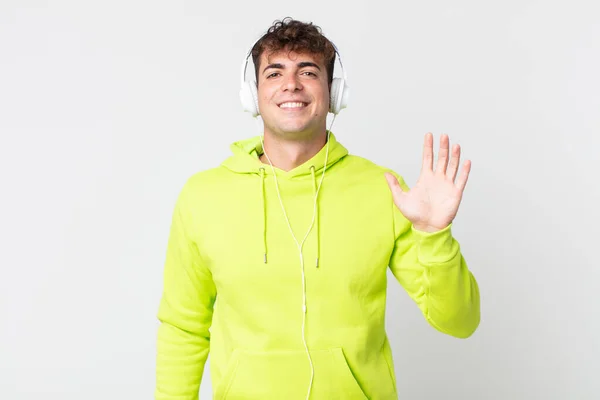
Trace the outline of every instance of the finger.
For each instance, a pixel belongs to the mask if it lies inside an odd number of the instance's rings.
[[[459,189],[462,194],[463,191],[466,186],[471,168],[471,162],[470,160],[466,160],[463,165],[463,167],[459,176],[456,183],[457,188]]]
[[[447,176],[453,183],[455,179],[457,174],[458,168],[460,162],[460,158],[461,150],[460,146],[461,145],[455,144],[452,149],[452,155],[448,165]]]
[[[425,135],[424,141],[422,167],[422,171],[432,171],[433,167],[433,136],[430,132]]]
[[[442,134],[440,140],[440,148],[438,154],[438,159],[436,169],[436,173],[445,174],[447,169],[449,154],[449,138],[447,134]]]

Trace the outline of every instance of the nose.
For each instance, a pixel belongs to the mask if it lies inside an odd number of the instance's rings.
[[[282,83],[282,90],[286,91],[291,91],[293,92],[298,90],[302,90],[303,87],[301,83],[296,74],[288,74],[288,75],[284,77],[284,79]]]

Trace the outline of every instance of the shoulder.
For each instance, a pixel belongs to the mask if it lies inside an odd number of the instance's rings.
[[[350,172],[364,176],[364,175],[376,177],[381,177],[385,183],[384,174],[387,172],[391,173],[398,179],[401,184],[405,183],[403,176],[395,170],[387,166],[378,164],[366,158],[356,155],[350,154],[345,157],[344,163],[345,161],[344,169],[346,169]]]
[[[185,186],[192,188],[206,187],[208,185],[212,185],[216,183],[221,182],[226,173],[222,167],[218,166],[213,168],[196,172],[190,175],[187,179]]]
[[[210,193],[219,193],[223,187],[227,185],[227,174],[221,166],[195,172],[187,176],[184,181],[179,190],[179,198],[186,203],[190,198],[194,202],[201,198],[205,200]]]

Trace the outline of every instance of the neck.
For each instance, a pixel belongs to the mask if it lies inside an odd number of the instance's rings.
[[[301,165],[313,157],[326,145],[327,139],[327,131],[312,139],[305,141],[295,141],[283,140],[265,132],[264,139],[264,150],[269,157],[268,160],[264,153],[259,157],[261,162],[265,164],[269,164],[269,159],[274,167],[287,172]]]

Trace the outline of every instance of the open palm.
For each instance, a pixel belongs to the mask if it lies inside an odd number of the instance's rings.
[[[433,137],[432,133],[427,133],[424,140],[422,169],[416,184],[407,192],[403,191],[394,175],[386,172],[385,176],[392,192],[394,203],[405,217],[414,225],[416,229],[428,232],[434,232],[445,228],[452,222],[457,213],[468,178],[472,162],[468,160],[464,162],[459,178],[457,174],[460,160],[460,147],[457,143],[453,146],[451,159],[450,154],[449,139],[447,135],[441,135],[438,159],[435,170],[433,168],[434,161],[433,148]]]

